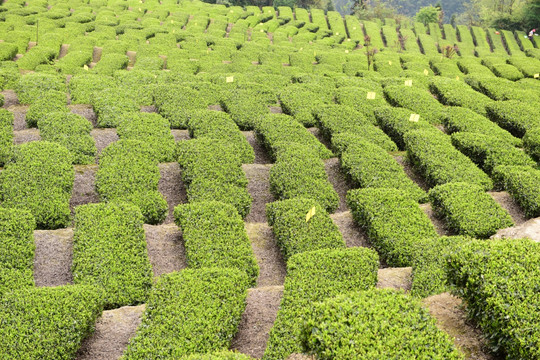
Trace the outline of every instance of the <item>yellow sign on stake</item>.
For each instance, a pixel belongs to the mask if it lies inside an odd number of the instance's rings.
[[[427,75],[425,76],[429,75],[429,71],[426,69],[424,69],[424,75]]]
[[[537,72],[536,75],[535,73],[533,77],[535,78],[539,78],[540,76],[539,72],[538,74]]]
[[[232,83],[234,81],[234,77],[232,76],[228,77],[226,77],[226,83]]]
[[[420,115],[418,114],[411,114],[409,120],[409,121],[414,122],[418,122],[420,117]]]
[[[404,85],[407,86],[412,86],[412,80],[405,80]]]
[[[314,205],[308,212],[306,215],[306,222],[309,222],[311,219],[316,213],[316,208]]]
[[[456,76],[456,80],[460,80],[459,76]]]
[[[368,92],[367,95],[367,99],[371,100],[375,99],[376,95],[376,93],[374,92]]]
[[[392,61],[388,61],[388,64],[391,65],[392,65]]]

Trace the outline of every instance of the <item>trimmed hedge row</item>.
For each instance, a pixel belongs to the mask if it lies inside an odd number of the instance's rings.
[[[177,143],[178,162],[182,170],[182,178],[187,187],[187,194],[189,202],[210,201],[218,201],[233,205],[244,219],[250,211],[252,199],[247,190],[247,179],[242,167],[242,160],[235,146],[226,141],[207,138],[201,138]]]
[[[412,247],[418,238],[437,237],[437,233],[432,223],[413,198],[403,190],[382,188],[351,189],[347,195],[347,203],[352,213],[354,219],[361,227],[365,228],[371,243],[388,263],[391,266],[411,266],[413,258]]]
[[[494,180],[497,185],[508,191],[524,211],[527,217],[531,218],[540,216],[540,193],[537,191],[540,186],[540,171],[531,167],[517,166],[499,166],[494,169],[493,174]]]
[[[503,165],[532,166],[537,165],[526,153],[503,140],[497,137],[480,134],[468,133],[462,133],[458,132],[451,135],[452,144],[460,151],[472,160],[476,164],[489,174],[491,173],[496,166]]]
[[[58,91],[54,90],[50,90],[42,94],[40,98],[35,100],[29,107],[25,117],[25,120],[28,128],[37,127],[38,121],[49,114],[53,112],[63,112],[68,114],[69,110],[67,107],[67,98],[65,93]]]
[[[22,104],[31,104],[42,97],[47,91],[54,90],[64,93],[66,92],[66,87],[64,78],[55,74],[37,73],[30,73],[23,76],[22,75],[14,87],[17,94],[19,102]]]
[[[536,160],[540,160],[540,127],[532,128],[532,129],[528,130],[523,138],[523,145],[526,152],[530,155]]]
[[[101,286],[105,291],[103,300],[106,308],[110,309],[128,305],[140,304],[145,302],[152,284],[152,268],[147,255],[146,242],[143,226],[143,217],[139,209],[131,203],[108,203],[88,204],[77,207],[75,216],[72,271],[74,284]]]
[[[287,273],[284,286],[284,293],[274,325],[271,329],[267,347],[262,359],[267,360],[273,360],[286,359],[290,354],[302,352],[301,339],[302,326],[305,319],[309,319],[315,301],[319,301],[352,291],[366,290],[374,287],[377,282],[378,256],[375,251],[367,248],[350,248],[352,249],[322,250],[305,252],[293,256],[289,259]]]
[[[0,357],[7,359],[26,359],[63,360],[73,359],[83,340],[93,332],[95,322],[102,312],[103,308],[103,292],[99,289],[87,286],[72,285],[70,286],[20,289],[0,297],[0,336],[2,343],[0,350]]]
[[[226,141],[236,148],[236,152],[240,155],[242,163],[253,163],[255,159],[254,150],[239,129],[237,125],[228,114],[219,111],[205,110],[193,111],[187,124],[190,136],[196,138],[220,139]]]
[[[450,336],[437,327],[435,319],[431,317],[427,308],[417,299],[391,289],[371,289],[366,291],[345,294],[314,304],[302,327],[302,340],[305,352],[316,355],[319,359],[351,359],[360,357],[364,359],[399,358],[408,359],[420,358],[443,359],[464,359],[463,355],[457,350]]]
[[[329,140],[335,136],[340,134],[347,133],[358,135],[368,141],[379,146],[387,151],[397,151],[397,147],[382,130],[373,125],[371,121],[367,120],[361,113],[348,106],[342,105],[326,105],[319,108],[315,113],[318,122],[318,126],[325,137]]]
[[[295,198],[286,200],[273,202],[266,205],[266,214],[269,226],[271,226],[276,238],[277,243],[280,248],[286,262],[294,255],[302,252],[323,249],[334,249],[344,248],[345,244],[341,234],[326,211],[313,199]],[[307,221],[307,214],[313,208],[315,208],[315,214]]]
[[[90,134],[93,125],[85,118],[79,115],[67,112],[51,112],[38,120],[37,125],[40,131],[41,140],[57,143],[67,148],[72,153],[73,164],[91,164],[95,163],[97,149],[93,138]]]
[[[13,130],[14,114],[6,109],[0,109],[0,166],[4,166],[11,159],[13,152]]]
[[[328,91],[322,87],[317,85],[303,84],[295,84],[285,87],[279,94],[279,98],[284,112],[294,117],[294,119],[304,126],[308,127],[316,125],[316,121],[312,113],[315,109],[324,104],[332,103],[333,97],[333,93]]]
[[[196,270],[188,269],[160,276],[149,297],[142,322],[135,335],[131,340],[121,359],[125,360],[146,359],[150,358],[175,359],[188,355],[205,353],[228,349],[236,331],[245,307],[249,279],[243,271],[232,269],[205,268]]]
[[[406,175],[403,169],[395,160],[391,155],[378,146],[361,139],[350,139],[340,157],[341,167],[345,171],[356,187],[363,188],[389,188],[400,189],[406,192],[414,199],[421,202],[426,201],[426,193]]]
[[[133,140],[139,140],[144,142],[150,149],[153,153],[153,159],[158,162],[171,162],[175,160],[176,148],[175,140],[170,130],[169,121],[158,114],[154,113],[133,112],[126,116],[119,122],[116,130],[120,139]]]
[[[428,91],[410,86],[401,85],[399,86],[387,86],[384,90],[384,94],[390,104],[396,106],[407,108],[421,115],[430,123],[437,123],[444,110],[444,108]]]
[[[508,101],[500,101],[491,103],[486,106],[487,116],[494,122],[504,129],[508,130],[511,134],[517,137],[522,138],[529,129],[540,127],[540,120],[537,116],[533,116],[537,111],[537,107],[535,104],[525,103],[514,100]]]
[[[272,105],[276,103],[276,96],[269,88],[260,86],[243,86],[239,85],[239,88],[231,89],[223,93],[223,97],[220,102],[222,107],[230,114],[232,119],[238,126],[241,130],[250,130],[254,128],[257,119],[269,113],[270,111],[268,106]]]
[[[101,200],[107,202],[120,200],[132,203],[138,206],[144,217],[145,224],[159,224],[166,218],[168,210],[168,205],[162,194],[157,190],[160,177],[160,173],[154,151],[144,142],[136,140],[120,140],[111,144],[104,149],[99,158],[99,168],[96,174],[95,186]]]
[[[178,84],[159,84],[154,87],[153,92],[154,105],[156,106],[160,115],[169,120],[171,128],[187,128],[189,117],[193,110],[198,110],[208,108],[203,96],[201,96],[197,90]]]
[[[311,151],[316,154],[322,159],[328,159],[333,156],[332,152],[325,147],[318,139],[300,124],[291,117],[283,114],[270,114],[260,118],[256,123],[255,130],[257,137],[260,141],[270,153],[275,160],[277,149],[280,143],[287,142],[293,144],[301,144],[306,147],[309,147]]]
[[[117,127],[123,119],[131,117],[133,112],[139,112],[140,109],[135,100],[128,96],[118,88],[114,87],[110,87],[94,93],[92,101],[93,109],[97,116],[97,126],[102,128],[113,127]]]
[[[486,135],[495,137],[513,146],[519,146],[523,143],[521,140],[513,136],[507,131],[498,126],[485,117],[467,108],[450,106],[446,108],[444,113],[441,118],[447,132],[450,134],[457,132],[462,132]]]
[[[114,88],[116,84],[112,77],[108,76],[93,74],[88,74],[79,74],[72,77],[69,83],[69,90],[71,97],[71,104],[92,104],[94,99],[94,94],[97,94],[109,88]]]
[[[259,272],[259,268],[255,258],[242,219],[233,205],[215,201],[180,205],[174,208],[174,216],[175,222],[182,230],[188,265],[191,268],[217,267],[222,268],[234,268],[244,271],[249,276],[251,286],[255,285]]]
[[[437,96],[440,102],[446,105],[466,107],[482,115],[486,116],[486,105],[493,103],[493,100],[485,95],[474,90],[464,82],[457,80],[438,77],[432,77],[430,83],[430,91]]]
[[[332,185],[328,180],[324,163],[310,147],[296,143],[281,142],[276,144],[275,157],[276,155],[276,162],[270,170],[270,189],[277,199],[289,199],[299,197],[308,198],[314,200],[330,213],[334,212],[339,207],[339,197]]]
[[[70,209],[69,205],[74,181],[74,173],[71,154],[67,149],[58,144],[44,141],[26,143],[16,147],[13,159],[0,174],[0,196],[3,207],[29,210],[35,218],[37,229],[53,229],[67,227],[70,222]]]
[[[365,118],[369,120],[374,124],[376,123],[373,113],[375,108],[388,105],[380,88],[380,85],[376,84],[371,84],[367,82],[363,82],[354,86],[341,86],[335,91],[336,95],[336,103],[347,106],[361,113]],[[374,93],[374,99],[372,94],[368,100],[368,98],[368,93],[369,93]]]
[[[485,190],[492,190],[493,184],[489,177],[474,164],[470,159],[453,147],[449,137],[441,132],[437,132],[422,130],[408,131],[404,136],[404,140],[408,158],[416,169],[421,173],[428,184],[432,186],[439,185],[451,182],[465,182],[479,185]]]
[[[471,242],[456,249],[447,260],[450,282],[457,287],[457,294],[467,302],[467,310],[469,317],[473,318],[485,334],[493,351],[513,359],[535,359],[540,357],[540,325],[538,315],[539,300],[538,293],[540,274],[538,266],[540,259],[540,249],[538,244],[528,239],[503,239],[484,242],[478,241]]]
[[[216,352],[205,354],[194,354],[185,356],[179,359],[181,360],[251,360],[252,358],[248,356],[241,353],[225,350],[223,351]]]
[[[514,224],[508,212],[501,207],[491,196],[484,192],[480,186],[472,184],[455,182],[441,185],[435,187],[429,191],[429,198],[433,209],[437,216],[444,220],[449,229],[457,234],[480,238],[488,238],[502,228],[513,226]]]

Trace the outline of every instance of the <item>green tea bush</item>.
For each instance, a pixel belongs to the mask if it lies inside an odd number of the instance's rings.
[[[310,147],[297,143],[282,142],[277,144],[279,148],[275,152],[276,162],[270,170],[270,189],[277,199],[289,199],[299,197],[313,199],[327,211],[332,214],[339,206],[339,197],[332,185],[329,181],[326,173],[324,163]]]
[[[435,61],[431,58],[430,63],[431,67],[436,75],[448,78],[459,79],[463,76],[463,74],[455,61],[446,59],[448,61],[438,59]]]
[[[482,115],[486,115],[486,106],[494,102],[491,99],[485,95],[474,90],[465,83],[461,81],[453,79],[449,79],[438,77],[432,77],[430,84],[430,91],[437,96],[439,101],[445,105],[460,106],[470,109]]]
[[[121,120],[118,125],[116,130],[120,139],[133,140],[139,140],[144,142],[150,149],[153,153],[153,159],[158,162],[171,162],[175,160],[176,144],[173,136],[170,130],[170,124],[168,120],[155,113],[132,112]]]
[[[347,203],[353,215],[354,220],[367,231],[370,242],[374,247],[391,266],[410,266],[413,258],[411,249],[418,238],[438,237],[434,226],[415,200],[407,192],[398,189],[376,188],[350,190],[347,195]]]
[[[293,256],[288,260],[283,296],[275,323],[270,332],[268,344],[262,359],[267,360],[287,359],[290,354],[302,352],[301,337],[302,327],[304,320],[309,318],[315,301],[319,301],[352,291],[366,290],[374,287],[377,282],[378,256],[374,250],[366,248],[352,248],[350,249],[327,249],[305,252]]]
[[[193,110],[198,110],[207,108],[207,105],[203,97],[195,90],[182,85],[159,84],[153,89],[154,104],[158,109],[159,114],[169,120],[171,128],[187,128],[187,125],[190,115]]]
[[[530,77],[528,78],[534,77],[534,75],[539,73],[540,69],[540,60],[538,59],[526,57],[512,57],[507,60],[507,62],[515,67],[521,71],[525,77]]]
[[[486,336],[493,351],[513,359],[532,359],[540,357],[540,345],[539,320],[536,312],[539,305],[538,291],[540,275],[537,264],[540,260],[540,250],[538,244],[528,239],[504,239],[483,242],[476,241],[463,245],[450,254],[447,261],[450,283],[457,287],[457,294],[467,302],[467,314],[474,319]]]
[[[126,95],[126,97],[133,99],[139,106],[148,106],[153,104],[153,93],[154,85],[157,81],[156,72],[140,70],[133,70],[129,71],[119,70],[114,72],[114,77],[119,89],[118,91]]]
[[[101,154],[99,158],[99,168],[96,174],[95,187],[102,201],[125,201],[137,205],[143,214],[145,223],[152,224],[159,224],[166,218],[168,207],[166,200],[158,190],[160,175],[155,153],[148,144],[138,140],[126,140],[122,139],[109,145]]]
[[[113,75],[115,71],[119,70],[124,69],[128,66],[129,60],[127,56],[122,54],[112,53],[107,54],[105,52],[95,67],[91,69],[91,72],[102,75]]]
[[[0,166],[3,166],[8,163],[12,156],[13,152],[13,127],[14,117],[13,113],[5,109],[0,109]]]
[[[459,150],[485,171],[490,174],[496,166],[503,165],[530,166],[535,166],[536,164],[527,154],[520,149],[514,147],[505,140],[500,138],[487,135],[470,133],[462,133],[458,132],[451,135],[452,144]]]
[[[117,127],[124,118],[132,116],[132,112],[139,112],[140,109],[135,100],[118,90],[121,89],[114,87],[110,87],[95,93],[92,101],[93,109],[97,116],[97,126],[102,128],[113,127]]]
[[[143,217],[140,210],[135,205],[124,203],[99,203],[83,205],[76,208],[74,231],[72,272],[74,284],[91,285],[103,288],[105,293],[103,299],[106,308],[115,308],[123,306],[139,304],[145,302],[152,284],[152,268],[147,253],[145,236],[143,226]]]
[[[536,116],[532,116],[538,111],[534,104],[519,102],[521,101],[510,100],[512,101],[502,101],[494,102],[486,106],[487,116],[501,127],[507,130],[516,137],[522,138],[529,129],[535,128],[540,126],[540,119]]]
[[[34,243],[33,232],[35,228],[35,221],[32,215],[26,210],[14,209],[6,209],[0,208],[0,228],[1,232],[0,239],[0,298],[9,291],[34,286],[33,269],[35,247]]]
[[[18,49],[17,45],[11,43],[3,42],[1,43],[0,44],[0,61],[8,61],[14,59],[18,51]]]
[[[37,125],[40,131],[41,140],[55,142],[65,147],[71,152],[73,163],[83,165],[95,163],[97,149],[93,138],[90,134],[93,125],[85,118],[76,114],[60,111],[62,112],[52,112],[39,119]]]
[[[301,124],[307,127],[316,125],[316,121],[312,113],[316,109],[322,105],[332,103],[333,98],[333,94],[326,89],[318,85],[304,84],[299,83],[290,85],[283,89],[279,94],[279,98],[284,112],[292,116]]]
[[[414,183],[405,173],[403,169],[395,160],[391,155],[378,146],[361,139],[359,139],[348,144],[346,148],[341,154],[341,166],[344,171],[352,181],[355,187],[364,188],[389,188],[400,189],[410,194],[410,197],[418,201],[422,202],[426,200],[426,193]]]
[[[45,45],[41,46],[36,46],[27,51],[22,58],[17,61],[19,68],[23,70],[35,70],[38,65],[45,64],[49,64],[58,54],[60,48],[52,48]]]
[[[20,78],[15,87],[19,102],[22,104],[31,104],[42,97],[45,92],[52,90],[54,90],[65,93],[66,91],[66,86],[63,78],[55,74],[35,73],[29,73]]]
[[[215,201],[186,204],[176,206],[174,210],[175,223],[181,228],[186,252],[187,263],[190,268],[206,268],[210,267],[229,268],[235,268],[244,272],[249,276],[251,286],[255,285],[259,272],[259,268],[255,258],[245,229],[243,220],[233,205]]]
[[[302,327],[302,340],[304,351],[323,359],[347,359],[356,358],[361,354],[362,359],[399,358],[413,359],[421,357],[447,359],[464,359],[463,355],[457,350],[450,336],[438,328],[435,320],[419,300],[391,289],[372,289],[365,291],[345,294],[314,304]]]
[[[301,144],[310,149],[322,159],[327,159],[333,156],[332,152],[325,147],[316,137],[291,117],[283,114],[271,114],[262,117],[256,122],[255,131],[257,137],[260,141],[270,153],[273,158],[276,159],[276,148],[280,143],[285,142],[297,144]]]
[[[54,66],[63,74],[74,74],[78,73],[82,71],[84,65],[88,65],[92,60],[92,51],[71,51],[62,58],[58,60]]]
[[[514,224],[508,212],[501,207],[491,196],[484,192],[480,186],[472,184],[455,182],[436,186],[429,191],[429,198],[433,209],[436,215],[444,220],[449,229],[456,234],[469,236],[479,238],[488,238],[502,228],[513,226]]]
[[[494,180],[496,184],[510,193],[510,194],[524,211],[527,217],[531,218],[540,216],[540,195],[537,189],[540,184],[540,171],[531,167],[515,166],[499,166],[494,169],[493,174]]]
[[[74,173],[71,154],[67,149],[58,144],[45,141],[40,141],[23,144],[15,148],[13,160],[7,164],[5,168],[0,174],[0,196],[3,207],[29,210],[35,218],[37,229],[54,229],[68,226],[70,222],[70,210],[69,206],[74,180]]]
[[[53,112],[61,112],[68,113],[69,109],[66,107],[67,103],[67,98],[64,92],[53,90],[48,91],[43,93],[42,96],[30,105],[25,117],[26,124],[28,128],[37,127],[38,121]]]
[[[264,116],[269,113],[268,105],[262,102],[261,99],[248,92],[243,92],[242,96],[230,96],[221,101],[221,104],[225,111],[229,113],[231,117],[241,130],[249,130],[253,129],[257,118]]]
[[[415,114],[411,110],[403,108],[396,108],[388,106],[376,108],[374,113],[380,127],[397,145],[400,150],[404,150],[405,148],[404,136],[408,131],[420,129],[433,132],[437,132],[439,131],[421,116],[417,121],[411,121],[411,115]]]
[[[272,228],[278,245],[285,260],[286,261],[294,255],[302,252],[323,249],[334,249],[345,248],[345,243],[340,232],[328,214],[314,199],[295,198],[266,204],[266,214],[268,223]],[[307,220],[307,214],[315,207],[315,214]]]
[[[469,77],[464,80],[477,90],[480,91],[494,100],[519,100],[525,102],[536,102],[538,98],[535,93],[522,86],[515,82],[501,78],[496,77],[492,78],[485,78],[481,77],[477,78]]]
[[[431,131],[421,130],[408,131],[404,136],[405,146],[407,150],[407,156],[415,168],[421,173],[428,184],[432,186],[439,185],[451,182],[463,182],[480,185],[485,190],[492,190],[493,184],[489,177],[474,164],[470,159],[453,147],[449,136]]]
[[[92,333],[97,319],[101,314],[103,309],[103,294],[100,289],[87,286],[69,286],[20,289],[7,294],[0,298],[0,337],[2,338],[1,357],[6,358],[58,360],[66,360],[74,358],[83,340]]]
[[[200,354],[228,349],[235,334],[246,304],[247,291],[249,280],[244,272],[234,269],[204,268],[195,270],[188,269],[161,276],[151,291],[142,323],[131,340],[121,359],[128,360],[155,358],[171,359],[194,354]]]
[[[523,78],[524,77],[522,73],[516,67],[509,64],[493,64],[491,67],[492,72],[497,76],[503,78],[513,81],[515,81]]]
[[[530,129],[526,132],[523,138],[523,145],[526,152],[530,155],[536,160],[540,160],[540,127]]]
[[[253,163],[255,159],[254,150],[240,130],[238,126],[229,115],[223,112],[208,110],[204,110],[197,110],[192,113],[188,122],[189,133],[192,138],[199,138],[218,139],[225,140],[231,144],[236,148],[236,152],[240,155],[242,163]]]
[[[383,95],[379,85],[372,85],[368,83],[351,86],[347,84],[344,86],[340,86],[336,91],[336,100],[338,104],[348,106],[361,113],[365,118],[369,120],[374,124],[376,124],[375,118],[373,115],[373,110],[379,106],[383,106],[388,105]],[[366,89],[369,85],[370,90]],[[368,93],[370,97],[368,100]],[[374,96],[374,99],[370,98]]]
[[[115,83],[111,76],[92,74],[88,74],[79,74],[72,77],[69,83],[69,89],[71,97],[71,104],[93,104],[94,94],[98,94],[107,89],[115,87]]]
[[[444,111],[444,108],[428,91],[410,86],[401,85],[399,86],[387,86],[384,90],[384,94],[390,104],[396,106],[407,108],[420,115],[430,123],[437,123],[441,115]]]
[[[247,179],[242,167],[242,159],[234,146],[225,140],[219,140],[208,138],[201,138],[178,143],[177,151],[179,164],[182,170],[182,179],[187,187],[187,194],[189,202],[210,201],[218,201],[233,205],[244,219],[248,215],[251,205],[252,199],[247,190]]]

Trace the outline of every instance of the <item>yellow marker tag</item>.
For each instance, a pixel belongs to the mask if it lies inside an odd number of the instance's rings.
[[[349,50],[345,50],[345,53],[349,53]]]
[[[405,80],[404,85],[407,86],[412,86],[412,80]]]
[[[90,68],[86,65],[83,66],[84,70],[88,71],[89,69]]]
[[[375,92],[374,92],[368,92],[367,95],[367,99],[373,100],[374,98],[375,100],[376,94]]]
[[[300,51],[304,50],[303,49],[302,46],[299,50]]]
[[[234,81],[234,77],[232,76],[228,77],[226,77],[226,83],[232,83]]]
[[[262,29],[260,29],[261,34],[263,32],[265,31]]]
[[[420,115],[418,114],[411,114],[409,120],[409,121],[414,122],[418,122],[420,117]]]
[[[351,40],[352,39],[347,39],[347,42],[350,42]]]
[[[339,35],[339,31],[338,33],[337,31],[335,35]]]
[[[358,28],[354,27],[353,26],[353,30],[356,30]]]
[[[537,73],[532,76],[535,78],[539,78],[540,76],[540,74],[538,73]]]
[[[306,222],[309,222],[312,217],[316,214],[316,208],[315,206],[311,208],[306,215]]]
[[[426,77],[429,73],[430,72],[426,69],[424,69],[424,73],[423,71],[424,75],[426,75]]]
[[[388,61],[388,64],[391,65],[392,65],[392,61]]]
[[[456,76],[456,80],[460,80],[459,76]]]
[[[140,13],[142,10],[140,7],[139,9]]]
[[[171,23],[174,23],[173,19],[172,21],[171,19]]]

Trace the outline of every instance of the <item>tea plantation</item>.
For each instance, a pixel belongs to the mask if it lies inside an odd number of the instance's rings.
[[[526,226],[540,215],[540,39],[488,28],[388,21],[364,21],[332,11],[208,4],[193,0],[5,0],[0,6],[0,303],[0,359],[190,359],[240,360],[329,359],[540,359],[540,236],[499,238],[500,229]]]

